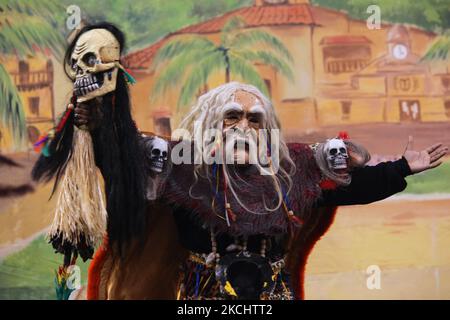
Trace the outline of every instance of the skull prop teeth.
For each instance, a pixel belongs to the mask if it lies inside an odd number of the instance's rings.
[[[110,92],[115,90],[118,70],[117,66],[120,56],[120,45],[116,38],[108,31],[104,29],[93,29],[81,35],[77,41],[71,57],[71,64],[69,73],[74,82],[74,93],[77,97],[77,101],[81,102],[93,99],[93,98],[102,96]]]
[[[151,166],[151,170],[152,170],[157,173],[161,173],[168,158],[168,143],[164,140],[158,137],[154,137],[153,141],[152,142],[152,147],[150,156]]]
[[[340,139],[335,138],[327,141],[324,150],[327,156],[328,165],[331,170],[338,170],[347,169],[347,165],[348,153],[347,148],[344,142]]]

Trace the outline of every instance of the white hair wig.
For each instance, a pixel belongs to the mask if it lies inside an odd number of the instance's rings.
[[[258,89],[255,86],[236,82],[231,82],[217,87],[200,96],[197,101],[191,108],[180,124],[179,129],[187,130],[192,138],[196,136],[194,130],[199,127],[203,130],[214,129],[218,132],[222,133],[223,127],[223,107],[227,104],[234,101],[236,91],[244,91],[250,93],[257,97],[265,113],[264,121],[261,129],[265,129],[269,132],[274,129],[280,130],[280,123],[270,100]],[[244,209],[255,214],[266,214],[278,210],[283,203],[284,196],[283,192],[289,193],[292,187],[292,181],[291,177],[295,172],[296,168],[290,156],[288,148],[281,133],[279,133],[279,148],[278,157],[279,169],[275,172],[266,176],[270,180],[278,194],[277,204],[271,207],[267,206],[264,194],[262,196],[266,212],[255,212],[248,208],[244,202],[239,196],[239,190],[236,190],[236,183],[230,174],[228,166],[224,165],[224,178],[233,196]],[[206,177],[211,183],[211,171],[209,165],[200,160],[200,164],[195,166],[194,174],[197,182],[199,175]],[[203,145],[195,144],[196,154],[202,156],[203,152],[210,152],[215,138],[211,141],[203,141]],[[266,170],[259,165],[256,165],[261,170]],[[191,186],[190,194],[192,197],[191,191],[193,186]]]

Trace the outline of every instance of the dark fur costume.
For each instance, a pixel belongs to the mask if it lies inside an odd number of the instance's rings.
[[[256,215],[248,212],[232,201],[232,207],[236,214],[236,221],[229,226],[211,210],[212,187],[207,180],[200,178],[192,195],[203,195],[198,199],[191,198],[188,191],[193,181],[192,170],[189,166],[174,166],[164,197],[173,203],[181,242],[186,248],[193,252],[208,254],[212,250],[208,227],[213,227],[220,232],[216,237],[218,251],[221,255],[226,254],[225,248],[233,243],[233,235],[248,235],[248,249],[252,252],[258,252],[262,237],[268,236],[269,245],[267,256],[273,260],[286,256],[286,270],[290,275],[290,285],[293,290],[295,298],[300,299],[304,298],[304,275],[307,259],[315,244],[326,232],[333,222],[338,205],[364,204],[383,199],[406,188],[405,176],[412,174],[404,157],[398,161],[381,163],[375,166],[352,169],[352,184],[344,187],[323,188],[323,177],[314,159],[312,150],[308,145],[292,143],[288,145],[291,157],[296,166],[296,173],[292,176],[293,187],[289,195],[291,208],[303,223],[300,227],[291,227],[283,209],[266,215]],[[269,197],[274,188],[263,184],[264,178],[257,172],[244,177],[246,183],[239,191],[239,195],[255,210],[263,210],[261,194],[266,193]],[[199,192],[194,192],[198,187]]]
[[[103,267],[114,253],[111,248],[96,257],[93,264],[98,267],[90,271],[90,278],[99,280],[88,283],[92,298],[123,298],[123,292],[137,300],[147,297],[162,297],[175,299],[177,292],[174,290],[170,296],[159,286],[161,277],[167,267],[158,261],[170,261],[172,266],[182,262],[180,243],[186,249],[194,252],[205,253],[212,252],[208,226],[213,224],[223,231],[217,238],[218,252],[222,253],[233,238],[228,235],[226,225],[213,215],[209,202],[213,189],[208,184],[201,187],[205,192],[205,199],[190,199],[188,187],[192,181],[192,168],[175,165],[167,183],[165,192],[160,199],[165,205],[168,201],[175,207],[173,211],[175,219],[174,225],[153,221],[151,225],[153,229],[147,236],[148,249],[136,249],[127,251],[129,257],[115,274]],[[296,208],[306,207],[304,211],[295,211],[303,220],[303,225],[292,233],[284,233],[269,237],[273,245],[268,247],[267,255],[273,257],[280,254],[286,255],[286,270],[290,275],[289,283],[296,299],[304,298],[304,274],[308,256],[316,243],[326,232],[332,223],[336,212],[336,205],[364,204],[383,199],[403,190],[406,186],[405,176],[412,174],[404,157],[399,161],[381,163],[375,166],[355,169],[352,173],[352,181],[350,186],[324,189],[318,194],[318,185],[322,185],[319,172],[308,146],[299,144],[290,144],[289,148],[293,159],[298,167],[294,183],[301,183],[297,195],[292,191],[290,195],[292,206],[297,201]],[[153,246],[155,233],[164,230],[157,235],[158,241],[173,241],[172,249],[162,250]],[[259,223],[256,228],[248,228],[244,230],[234,227],[238,233],[247,232],[253,234],[261,231],[274,232],[271,228],[266,227]],[[256,234],[248,238],[248,249],[252,252],[259,248],[261,235]],[[172,215],[167,211],[156,211],[153,216],[172,220]],[[174,274],[172,279],[164,278],[175,289],[179,285],[179,277]],[[257,197],[255,190],[257,186],[253,185],[242,191]],[[288,227],[280,216],[281,227],[276,226],[277,230],[284,230]],[[117,288],[113,293],[101,288],[112,287]],[[136,273],[140,274],[138,279],[132,278]],[[146,264],[138,263],[144,259]],[[153,268],[147,267],[153,263]]]
[[[261,175],[257,172],[247,172],[243,170],[239,172],[240,179],[236,177],[237,184],[235,188],[247,207],[256,212],[261,212],[267,214],[256,214],[246,211],[229,192],[228,197],[232,209],[236,216],[236,220],[229,227],[223,217],[224,213],[223,175],[220,173],[219,190],[217,198],[215,192],[215,179],[211,183],[204,177],[200,177],[194,185],[193,165],[179,165],[174,166],[169,178],[164,197],[176,207],[182,207],[191,211],[201,221],[214,229],[234,235],[250,235],[259,234],[274,235],[287,232],[289,228],[289,222],[287,214],[282,205],[277,211],[267,213],[263,201],[263,194],[269,206],[273,207],[277,198],[274,186],[270,181],[271,177]],[[315,163],[312,150],[308,145],[300,144],[288,144],[290,155],[296,167],[296,171],[292,179],[293,184],[288,196],[291,205],[290,209],[303,221],[307,218],[313,205],[321,194],[319,184],[321,177],[320,173]],[[214,197],[216,198],[215,204],[216,215],[211,206]],[[188,192],[193,184],[194,186],[191,191],[192,198]],[[287,190],[286,185],[283,190]]]
[[[263,235],[269,236],[270,246],[268,256],[276,260],[287,254],[286,263],[286,269],[290,275],[290,285],[297,300],[303,298],[304,271],[307,258],[315,244],[331,225],[336,211],[336,207],[329,207],[317,208],[316,204],[321,198],[322,193],[320,187],[322,176],[315,162],[313,152],[308,144],[290,143],[288,148],[292,159],[296,167],[295,173],[292,177],[293,186],[288,196],[290,207],[303,223],[300,225],[294,224],[289,220],[283,207],[274,212],[263,215],[250,213],[241,207],[234,198],[228,197],[237,219],[228,227],[224,219],[217,216],[211,209],[211,203],[215,188],[207,179],[200,177],[191,192],[193,196],[199,196],[198,199],[190,197],[188,190],[194,181],[192,165],[174,166],[169,178],[164,198],[173,204],[176,219],[181,240],[184,246],[195,252],[210,253],[211,245],[207,226],[219,231],[217,238],[218,251],[225,255],[225,248],[233,242],[233,236],[248,235],[248,247],[250,251],[257,252]],[[240,172],[240,177],[244,179],[238,183],[242,185],[238,192],[247,206],[258,212],[265,212],[261,197],[264,193],[267,199],[275,199],[274,186],[266,183],[268,176],[262,176],[257,172],[244,173]],[[223,213],[223,203],[217,206],[218,212]],[[219,198],[223,198],[223,191],[221,187]]]

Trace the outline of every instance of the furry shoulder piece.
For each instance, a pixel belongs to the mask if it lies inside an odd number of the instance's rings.
[[[234,188],[237,192],[241,202],[234,197],[228,189],[227,198],[234,217],[229,226],[225,218],[226,206],[224,198],[224,181],[220,167],[215,169],[213,164],[207,167],[207,172],[196,172],[194,164],[174,165],[168,178],[164,197],[168,202],[177,207],[182,207],[188,214],[192,214],[197,217],[200,224],[233,235],[247,235],[260,234],[273,235],[287,232],[291,223],[284,205],[278,205],[278,209],[270,211],[266,208],[276,208],[278,196],[273,184],[273,177],[261,175],[257,171],[248,168],[235,170],[233,178]],[[305,144],[293,143],[288,145],[291,158],[295,166],[295,172],[292,177],[292,188],[288,191],[286,185],[283,191],[285,195],[284,200],[300,222],[309,216],[312,207],[321,194],[319,184],[321,177],[320,171],[317,166],[311,148]],[[218,170],[219,174],[214,174],[214,170]],[[287,163],[280,163],[283,168]],[[242,203],[246,206],[247,210],[243,207]]]

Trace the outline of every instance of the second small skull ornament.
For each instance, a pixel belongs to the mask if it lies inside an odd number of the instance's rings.
[[[150,160],[151,162],[151,170],[152,170],[157,173],[161,173],[164,169],[165,163],[168,159],[168,144],[165,140],[158,137],[154,137],[151,144]]]
[[[338,170],[347,169],[347,165],[348,153],[347,148],[343,140],[336,138],[327,141],[324,150],[326,153],[328,164],[330,170]]]

